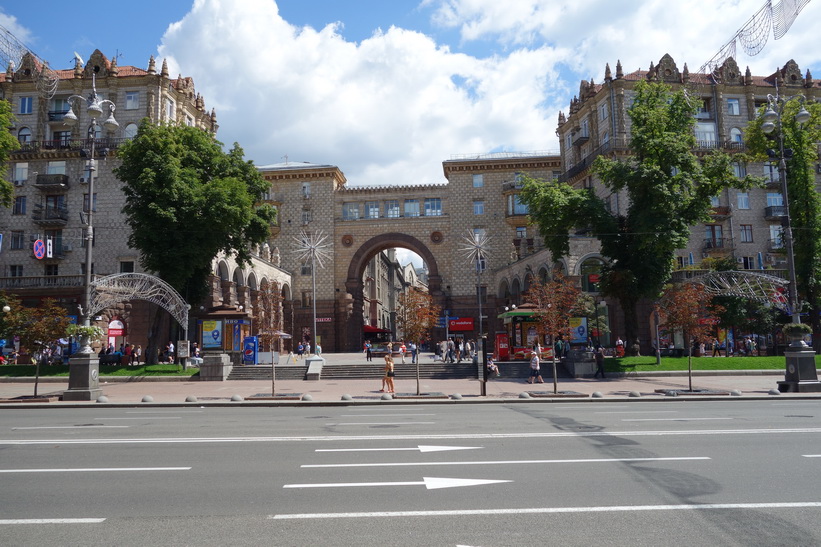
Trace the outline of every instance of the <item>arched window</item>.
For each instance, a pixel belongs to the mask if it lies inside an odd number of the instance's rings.
[[[582,284],[582,290],[585,292],[599,292],[599,288],[600,276],[603,263],[601,260],[594,258],[589,258],[582,263],[580,269]]]
[[[18,132],[18,142],[21,144],[26,144],[31,142],[31,134],[32,136],[31,130],[27,127],[22,127]]]
[[[730,131],[730,141],[733,143],[741,143],[743,142],[743,138],[742,131],[738,128],[732,128]]]
[[[131,123],[125,127],[124,132],[124,137],[130,140],[136,137],[138,130],[137,124]]]

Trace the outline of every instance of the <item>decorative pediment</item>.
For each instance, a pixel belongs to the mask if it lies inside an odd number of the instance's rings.
[[[89,58],[84,68],[83,75],[84,78],[91,78],[92,74],[96,74],[98,78],[102,78],[107,77],[111,68],[111,62],[101,53],[99,49],[96,49]]]
[[[34,81],[42,68],[40,61],[30,52],[26,52],[23,56],[19,67],[14,74],[14,81]]]
[[[804,79],[801,73],[800,69],[795,61],[790,59],[780,71],[782,84],[788,86],[803,86],[804,82]]]
[[[718,71],[722,82],[729,85],[742,85],[744,82],[741,72],[736,62],[732,57],[728,57],[721,66]]]
[[[657,78],[664,82],[673,83],[679,83],[681,80],[681,75],[674,60],[669,54],[665,54],[660,60],[656,69]]]

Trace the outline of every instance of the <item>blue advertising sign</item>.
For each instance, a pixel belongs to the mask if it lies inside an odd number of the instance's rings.
[[[258,336],[246,336],[243,341],[242,362],[245,365],[258,365]]]

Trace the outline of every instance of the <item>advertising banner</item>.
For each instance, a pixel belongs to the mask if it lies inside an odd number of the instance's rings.
[[[203,341],[202,348],[213,348],[222,349],[222,321],[218,320],[207,320],[202,322],[202,339]]]
[[[570,318],[571,334],[571,344],[586,344],[588,339],[587,318],[581,317],[577,317],[573,318]]]
[[[258,336],[248,336],[243,339],[242,361],[243,365],[258,365]]]

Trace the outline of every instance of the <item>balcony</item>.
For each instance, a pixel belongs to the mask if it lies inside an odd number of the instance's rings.
[[[770,220],[778,220],[787,215],[786,207],[782,205],[783,206],[770,206],[766,207],[764,213],[765,219]]]
[[[584,131],[580,130],[573,133],[571,138],[572,140],[572,144],[575,146],[583,144],[589,141],[589,130]]]
[[[581,173],[587,170],[592,164],[597,156],[613,152],[629,150],[627,138],[617,138],[604,143],[595,149],[578,163],[571,167],[559,177],[559,182],[568,182]]]
[[[68,287],[74,287],[79,288],[84,286],[84,275],[73,275],[71,276],[44,276],[22,277],[0,277],[0,290],[21,289],[65,288]]]
[[[781,189],[781,183],[779,178],[777,174],[768,177],[765,181],[765,187],[768,189]]]
[[[772,252],[785,252],[785,247],[783,239],[784,238],[778,237],[779,238],[769,239],[767,243],[767,249]]]
[[[58,227],[65,226],[68,221],[68,208],[64,206],[48,206],[36,205],[32,214],[32,220],[39,225],[45,227]]]
[[[65,115],[69,110],[65,110],[63,111],[48,111],[48,122],[63,122]]]
[[[713,238],[706,238],[703,242],[702,250],[706,253],[715,253],[720,254],[729,252],[733,249],[732,244],[732,238],[716,237]]]
[[[19,147],[11,153],[37,153],[42,151],[59,150],[77,151],[84,150],[90,150],[92,141],[93,140],[98,151],[103,149],[114,150],[129,139],[123,138],[102,138],[94,139],[82,138],[84,139],[64,139],[33,141],[29,141],[22,143],[18,143]]]
[[[69,187],[69,179],[67,175],[61,174],[40,174],[38,173],[36,177],[35,187],[41,190],[46,191],[67,190]]]
[[[710,216],[715,220],[724,220],[728,218],[733,214],[729,206],[717,206],[712,208],[710,212]]]

